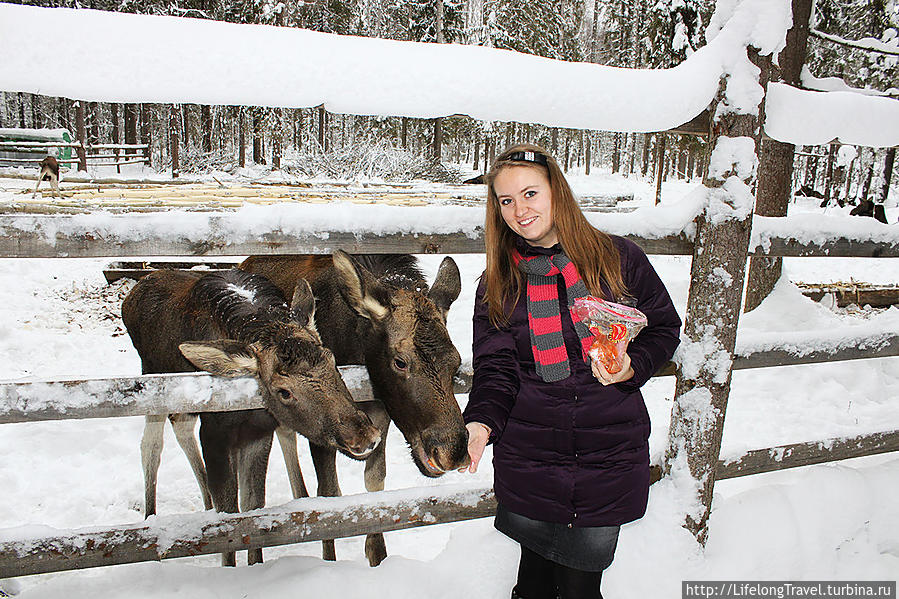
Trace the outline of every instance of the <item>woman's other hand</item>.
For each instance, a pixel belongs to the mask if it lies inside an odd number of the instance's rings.
[[[476,422],[471,422],[466,425],[468,433],[468,451],[470,458],[470,466],[459,469],[459,473],[467,470],[472,473],[476,473],[480,461],[488,441],[491,429],[482,423]]]
[[[591,360],[592,372],[599,382],[604,386],[625,381],[633,377],[634,372],[631,366],[631,359],[626,352],[622,361],[622,367],[620,371],[613,374],[609,373],[599,360]],[[469,452],[471,446],[469,440]]]

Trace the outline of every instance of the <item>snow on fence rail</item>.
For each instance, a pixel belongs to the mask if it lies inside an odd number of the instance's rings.
[[[237,514],[216,513],[209,511],[190,515],[155,516],[137,524],[48,532],[45,526],[36,532],[28,527],[0,529],[0,578],[199,555],[353,536],[485,517],[494,514],[496,505],[492,489],[463,484],[436,487],[376,492],[332,498],[302,498],[274,508],[265,508]]]
[[[106,212],[68,215],[0,214],[0,257],[56,258],[60,257],[213,256],[295,253],[329,253],[340,248],[350,253],[484,253],[482,226],[484,209],[453,206],[408,207],[356,205],[350,202],[335,202],[331,205],[315,205],[314,209],[300,203],[266,206],[251,206],[229,213],[178,211],[115,215]],[[756,218],[749,254],[775,256],[899,257],[899,230],[869,219],[815,218],[814,229],[805,217]],[[591,214],[587,216],[598,228],[633,239],[649,254],[688,255],[693,254],[692,214],[677,213],[661,220],[652,219],[652,210],[640,210],[625,214]]]
[[[156,415],[175,413],[253,409],[263,407],[256,379],[252,377],[230,378],[217,377],[204,373],[178,373],[92,379],[59,380],[0,384],[0,424],[60,420]],[[737,370],[899,356],[899,331],[856,331],[852,327],[830,332],[829,336],[807,337],[792,341],[783,339],[783,334],[776,334],[776,340],[758,339],[751,343],[751,349],[737,347],[732,369]],[[364,402],[374,399],[365,369],[361,366],[340,366],[340,371],[355,401]],[[468,393],[471,383],[471,365],[467,364],[456,376],[454,393]],[[675,374],[676,364],[670,362],[654,376],[670,376]]]
[[[207,512],[184,515],[154,516],[140,523],[72,530],[56,530],[20,528],[0,529],[0,578],[191,556],[346,537],[487,517],[495,513],[496,503],[492,488],[461,484],[378,492],[338,497],[297,499],[281,506],[234,514]],[[836,438],[823,441],[788,445],[752,451],[734,460],[718,460],[715,478],[722,479],[899,450],[899,430],[869,436]]]

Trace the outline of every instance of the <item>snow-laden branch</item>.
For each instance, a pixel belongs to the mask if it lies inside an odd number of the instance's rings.
[[[825,33],[811,28],[809,32],[812,37],[825,40],[845,46],[866,51],[896,56],[899,56],[899,49],[895,46],[886,44],[874,38],[864,38],[860,40],[849,40],[836,35]]]

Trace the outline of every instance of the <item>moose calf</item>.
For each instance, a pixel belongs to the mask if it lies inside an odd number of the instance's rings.
[[[309,284],[303,279],[296,285],[289,307],[282,292],[264,277],[234,270],[209,274],[175,271],[156,271],[142,278],[125,299],[122,307],[124,323],[142,361],[143,373],[166,373],[202,370],[228,377],[255,375],[259,381],[265,409],[201,413],[200,438],[205,471],[201,462],[192,464],[202,490],[207,483],[216,511],[238,512],[238,485],[240,485],[240,509],[247,510],[264,506],[265,480],[273,433],[278,428],[300,433],[316,445],[339,451],[355,459],[366,459],[380,442],[380,434],[367,415],[357,409],[338,371],[333,354],[322,343],[313,321],[315,302]],[[155,483],[162,443],[162,418],[150,416],[142,444],[148,515],[155,511]],[[194,449],[186,452],[193,463],[199,460],[192,428],[197,416],[181,415],[173,421],[180,427],[179,442]],[[249,564],[262,562],[262,549],[249,549]],[[234,552],[223,555],[223,565],[236,565]]]

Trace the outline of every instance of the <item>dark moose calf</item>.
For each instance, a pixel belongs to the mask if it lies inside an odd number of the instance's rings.
[[[433,478],[468,464],[467,434],[453,390],[453,379],[461,361],[446,328],[447,311],[460,293],[461,281],[456,263],[448,257],[443,260],[432,286],[428,287],[413,255],[351,255],[339,250],[331,256],[256,256],[248,258],[239,268],[267,276],[288,296],[308,280],[319,304],[314,317],[324,345],[333,352],[338,364],[365,364],[376,401],[358,404],[369,414],[385,440],[390,421],[394,420],[410,446],[412,459],[422,474]],[[318,482],[318,495],[340,495],[333,450],[309,440]],[[383,491],[386,472],[385,446],[383,441],[366,461],[365,486],[368,491]],[[382,534],[368,535],[364,549],[370,565],[377,565],[387,556]],[[305,491],[297,459],[284,454],[292,481],[298,481],[301,493]],[[334,559],[333,542],[325,542],[324,557]]]
[[[264,277],[236,270],[203,275],[190,272],[158,271],[145,276],[128,295],[122,305],[124,323],[142,361],[143,374],[202,370],[228,377],[255,375],[259,380],[265,409],[201,413],[200,438],[206,473],[199,458],[192,430],[197,416],[172,415],[178,439],[190,459],[202,489],[207,478],[213,506],[220,512],[238,512],[238,484],[241,510],[263,507],[265,500],[265,479],[273,432],[277,429],[299,432],[317,446],[344,453],[354,459],[365,459],[379,443],[380,433],[365,413],[357,409],[336,367],[334,356],[322,343],[314,323],[315,301],[307,281],[297,283],[289,307],[282,292]],[[155,513],[155,486],[164,417],[149,418],[142,445],[147,493],[146,515]],[[249,549],[248,563],[262,562],[262,549]],[[223,565],[235,565],[234,552],[223,555]]]

